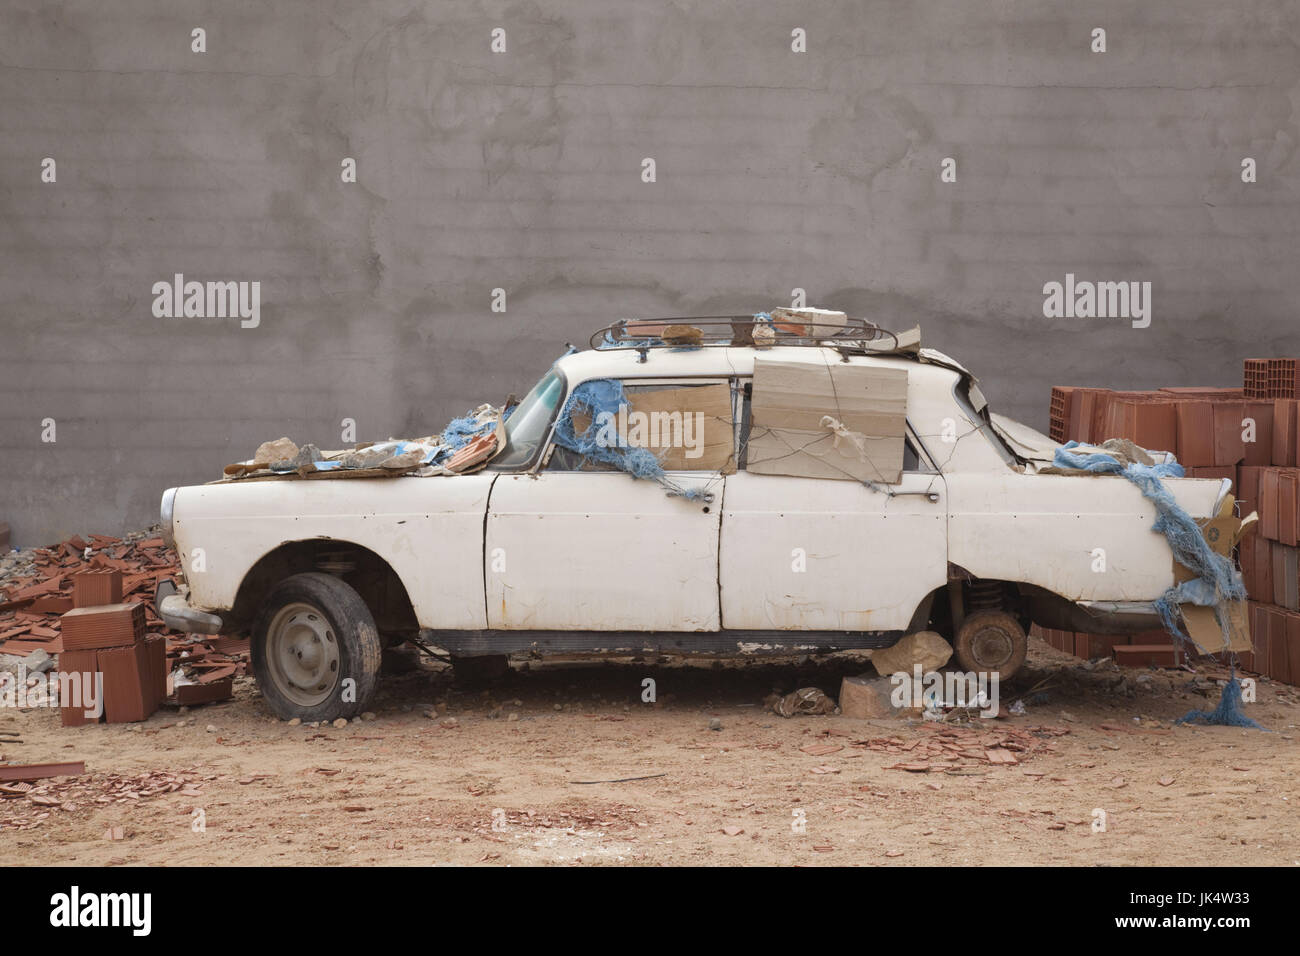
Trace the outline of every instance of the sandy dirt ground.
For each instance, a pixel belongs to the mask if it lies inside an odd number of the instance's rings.
[[[56,710],[0,710],[0,730],[18,730],[22,744],[0,744],[8,762],[86,761],[86,776],[47,782],[25,797],[0,801],[0,859],[12,865],[328,864],[586,865],[1300,864],[1300,820],[1296,812],[1298,691],[1264,680],[1247,712],[1271,731],[1172,725],[1175,717],[1217,703],[1222,669],[1144,671],[1087,665],[1033,640],[1028,671],[1002,692],[1003,703],[1027,692],[1024,715],[984,721],[960,738],[967,749],[1011,727],[1028,733],[1035,743],[1007,767],[960,757],[928,773],[896,768],[936,733],[932,724],[912,718],[779,717],[761,707],[767,693],[814,685],[836,695],[841,676],[871,671],[862,657],[735,664],[532,662],[495,683],[461,685],[442,663],[386,678],[370,718],[343,727],[291,725],[271,716],[251,679],[241,679],[234,701],[185,711],[163,710],[142,724],[62,728]],[[656,681],[657,702],[641,701],[646,677]]]

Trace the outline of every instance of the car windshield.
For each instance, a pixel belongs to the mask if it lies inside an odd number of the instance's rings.
[[[506,441],[502,452],[491,462],[494,468],[518,467],[530,461],[543,441],[556,408],[564,393],[564,379],[553,369],[540,380],[513,411],[505,422]]]

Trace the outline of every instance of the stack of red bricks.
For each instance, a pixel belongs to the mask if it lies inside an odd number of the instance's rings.
[[[1240,493],[1260,515],[1258,532],[1244,539],[1239,549],[1239,559],[1251,603],[1251,624],[1255,650],[1255,667],[1261,674],[1300,685],[1300,593],[1300,572],[1297,568],[1300,542],[1300,457],[1297,439],[1297,401],[1300,397],[1300,361],[1294,358],[1262,358],[1245,360],[1244,381],[1246,396],[1273,401],[1274,409],[1272,456],[1266,466],[1240,468]]]
[[[1295,399],[1265,399],[1246,396],[1244,389],[1220,388],[1165,388],[1149,391],[1117,391],[1095,388],[1053,387],[1051,401],[1051,438],[1059,443],[1071,440],[1095,444],[1111,438],[1126,438],[1147,449],[1173,452],[1191,477],[1229,478],[1237,485],[1239,467],[1262,467],[1273,463],[1275,442],[1295,458]],[[1275,420],[1280,413],[1280,425],[1275,436]]]
[[[145,611],[141,603],[122,603],[122,573],[117,569],[102,568],[73,574],[73,608],[61,616],[63,652],[59,656],[59,671],[83,675],[83,687],[86,675],[103,675],[102,718],[111,724],[144,720],[157,710],[166,693],[167,664],[165,639],[159,635],[146,638]],[[86,713],[87,700],[65,701],[61,711],[64,726],[76,726],[97,720]]]
[[[1256,653],[1240,656],[1243,668],[1279,680],[1300,684],[1300,626],[1300,551],[1300,470],[1297,455],[1297,401],[1300,396],[1297,359],[1247,359],[1243,388],[1164,388],[1153,391],[1113,391],[1107,389],[1056,387],[1051,395],[1051,437],[1057,441],[1101,442],[1110,438],[1128,438],[1146,449],[1172,451],[1191,477],[1232,479],[1241,515],[1259,511],[1260,528],[1244,537],[1238,555],[1251,604],[1251,624]],[[1041,635],[1057,649],[1089,658],[1110,654],[1124,664],[1175,664],[1179,653],[1165,632],[1147,632],[1129,638],[1044,630]]]

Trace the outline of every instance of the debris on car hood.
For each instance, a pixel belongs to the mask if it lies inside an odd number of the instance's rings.
[[[1116,438],[1094,445],[1070,442],[1067,446],[1051,442],[1052,453],[1049,459],[1053,464],[1038,469],[1038,473],[1089,476],[1123,476],[1124,470],[1131,465],[1160,469],[1160,477],[1185,477],[1185,471],[1171,452],[1146,449],[1127,439]],[[1063,450],[1069,454],[1058,457],[1057,450]],[[1111,460],[1120,465],[1119,469],[1110,466]],[[1033,461],[1039,461],[1036,451]]]
[[[299,446],[287,437],[262,443],[251,459],[226,465],[219,481],[317,478],[353,478],[449,475],[469,473],[483,467],[504,445],[503,425],[513,407],[483,404],[450,422],[440,434],[418,438],[356,443],[351,449],[326,451],[310,443]]]

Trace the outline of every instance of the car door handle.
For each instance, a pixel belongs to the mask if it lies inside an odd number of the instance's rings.
[[[714,494],[710,492],[706,492],[701,498],[696,500],[701,500],[707,504],[711,504],[714,500]],[[670,490],[665,493],[667,497],[679,497],[684,496],[679,492]]]
[[[907,491],[903,492],[891,492],[890,497],[913,496],[924,496],[932,503],[938,503],[940,500],[940,494],[930,491]]]

